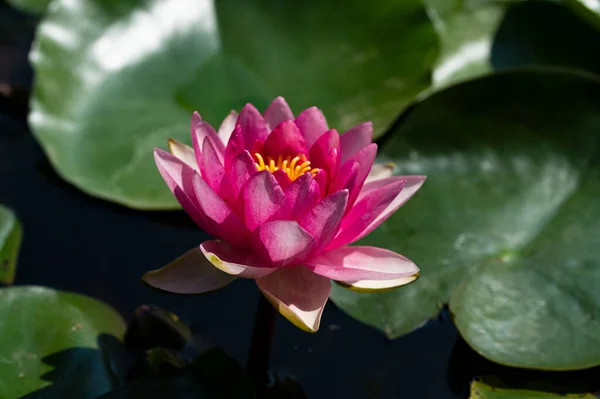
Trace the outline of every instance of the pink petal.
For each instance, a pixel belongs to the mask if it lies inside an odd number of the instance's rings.
[[[334,178],[340,164],[340,137],[338,133],[335,129],[331,129],[318,138],[309,151],[309,159],[313,168],[323,169],[330,178]]]
[[[234,110],[232,110],[223,121],[220,126],[218,130],[218,136],[223,144],[226,146],[232,133],[235,128],[236,122],[238,118],[238,113]]]
[[[320,187],[310,173],[306,173],[292,182],[284,191],[290,211],[290,217],[295,220],[297,220],[308,212],[319,201],[321,196],[320,191]]]
[[[245,151],[244,146],[244,140],[242,134],[242,129],[238,126],[236,126],[227,144],[224,155],[224,166],[226,170],[229,170],[234,159],[239,154]]]
[[[156,164],[161,175],[171,191],[189,216],[206,232],[212,235],[216,235],[216,230],[214,229],[200,206],[193,188],[193,177],[198,174],[181,160],[173,155],[161,149],[154,149],[154,156]]]
[[[232,190],[222,164],[210,139],[206,137],[203,144],[202,151],[202,168],[201,170],[202,176],[206,183],[222,198],[229,201],[231,203],[237,197],[233,197]]]
[[[357,153],[372,142],[373,128],[372,122],[365,122],[349,130],[342,135],[340,139],[341,153],[341,162],[343,163],[355,156]]]
[[[259,289],[277,310],[292,323],[303,330],[309,332],[316,332],[319,328],[322,313],[329,296],[331,288],[329,280],[313,273],[304,266],[293,266],[279,269],[271,275],[256,280]]]
[[[299,263],[304,260],[314,248],[315,243],[311,235],[298,225],[297,221],[281,220],[276,220],[265,223],[260,226],[253,232],[254,246],[259,254],[265,259],[275,266],[283,266],[295,263]]]
[[[234,158],[229,169],[229,181],[231,188],[233,198],[237,198],[242,188],[249,178],[252,175],[257,172],[257,167],[248,151],[243,151]]]
[[[282,189],[285,190],[291,183],[291,181],[289,177],[285,171],[281,169],[279,169],[274,172],[273,171],[273,175]]]
[[[294,157],[300,155],[307,155],[307,149],[303,137],[299,129],[293,121],[289,120],[281,123],[271,132],[266,141],[263,148],[263,154],[266,156],[271,156],[275,161],[280,155],[284,159],[289,156]]]
[[[236,126],[241,128],[241,131],[244,142],[244,149],[248,150],[252,154],[260,150],[256,148],[257,142],[261,147],[270,132],[267,129],[266,124],[263,118],[256,108],[251,104],[246,104],[241,111],[236,123]]]
[[[236,247],[226,242],[217,240],[203,242],[200,246],[200,248],[206,258],[217,268],[226,273],[237,277],[254,279],[266,276],[274,272],[276,268],[269,267],[252,251],[242,248]]]
[[[306,262],[306,265],[316,273],[333,280],[347,281],[352,282],[363,280],[391,280],[411,276],[419,272],[419,268],[411,261],[403,256],[389,250],[375,247],[363,246],[347,246],[326,252]]]
[[[339,233],[331,243],[327,249],[336,248],[356,241],[368,234],[376,228],[401,206],[421,187],[425,180],[425,176],[396,176],[390,178],[379,180],[366,184],[360,196],[360,200],[355,205],[348,213],[342,222]]]
[[[220,238],[241,247],[246,247],[250,246],[249,233],[244,224],[232,210],[210,187],[197,173],[192,179],[194,190],[199,203],[206,216],[216,231],[215,237]]]
[[[258,226],[266,222],[272,217],[282,210],[282,208],[286,203],[286,198],[284,193],[271,172],[265,170],[257,173],[250,177],[242,189],[240,198],[243,203],[244,217],[246,225],[251,232]]]
[[[307,148],[310,148],[322,134],[329,130],[326,119],[321,111],[315,107],[311,107],[299,114],[295,121],[296,125],[300,128],[305,140]]]
[[[193,146],[196,153],[196,158],[199,164],[201,164],[200,156],[203,143],[205,138],[208,137],[214,146],[222,161],[225,148],[224,144],[219,138],[213,127],[209,124],[201,119],[200,115],[196,112],[194,112],[192,117],[191,128],[191,133]]]
[[[353,291],[363,292],[367,293],[374,292],[383,291],[399,287],[411,283],[418,279],[419,275],[418,273],[409,276],[386,280],[369,280],[347,281],[338,281],[339,284]]]
[[[357,162],[359,166],[356,177],[351,186],[348,187],[350,193],[348,201],[348,210],[353,206],[372,167],[377,153],[377,144],[372,143],[361,150],[347,162]]]
[[[158,289],[169,292],[179,294],[199,294],[220,289],[235,280],[235,276],[223,272],[212,265],[203,254],[199,248],[194,248],[164,267],[160,269],[148,272],[142,278],[146,283]]]
[[[268,107],[264,113],[264,119],[267,125],[267,129],[270,131],[274,129],[278,125],[282,122],[288,120],[293,120],[294,116],[290,108],[287,103],[283,97],[277,97]]]
[[[328,179],[327,174],[324,170],[320,170],[314,175],[314,179],[317,183],[320,189],[320,197],[323,198],[327,195],[327,189]]]
[[[355,186],[358,173],[360,166],[358,162],[351,160],[343,164],[342,164],[329,188],[329,192],[333,193],[334,192],[345,189],[349,190]]]
[[[391,177],[393,175],[393,171],[395,166],[392,162],[390,162],[383,164],[374,164],[371,169],[365,181],[365,184],[375,180],[379,180]]]
[[[342,190],[330,195],[322,200],[317,204],[305,215],[298,220],[299,225],[307,231],[315,240],[318,248],[324,248],[333,239],[339,228],[344,214],[349,194],[347,190]]]
[[[181,160],[187,165],[194,170],[198,170],[199,168],[195,155],[193,148],[178,141],[169,137],[168,141],[169,151],[175,156]]]

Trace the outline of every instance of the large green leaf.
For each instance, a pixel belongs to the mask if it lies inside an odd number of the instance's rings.
[[[234,108],[239,109],[245,102],[253,102],[260,108],[279,95],[286,96],[295,112],[316,104],[323,109],[332,127],[342,130],[366,120],[373,120],[379,134],[387,129],[401,110],[420,92],[429,86],[431,69],[437,53],[436,35],[420,0],[378,0],[367,3],[357,0],[346,1],[342,8],[335,0],[315,1],[302,5],[293,1],[267,0],[242,0],[182,2],[178,0],[55,0],[39,28],[31,58],[36,74],[35,91],[29,120],[36,136],[58,172],[66,179],[88,193],[136,208],[173,208],[177,205],[157,172],[152,157],[153,147],[164,147],[169,136],[189,143],[189,124],[192,110],[197,109],[210,123],[217,124]]]
[[[568,399],[595,399],[598,397],[591,394],[578,394],[562,395],[545,392],[510,389],[500,389],[492,387],[481,382],[472,382],[469,399],[561,399],[559,398]]]
[[[17,259],[22,237],[22,229],[20,224],[13,212],[6,208],[0,205],[0,283],[8,285],[14,281]]]
[[[180,399],[254,399],[254,391],[252,382],[240,366],[220,349],[211,349],[198,358],[178,375],[162,379],[140,380],[118,389],[103,396],[102,399],[135,399],[139,398],[150,399],[161,399],[165,398]]]
[[[112,375],[106,360],[106,349],[114,346],[114,342],[124,334],[125,324],[119,314],[105,304],[81,295],[61,292],[41,287],[12,287],[0,289],[0,382],[0,397],[4,399],[20,398],[28,394],[27,398],[61,399],[65,398],[94,399],[112,388]]]
[[[395,337],[412,330],[436,315],[441,305],[449,301],[459,330],[474,349],[494,361],[514,366],[551,369],[574,369],[600,364],[600,347],[597,343],[597,332],[600,326],[600,248],[598,238],[600,231],[600,180],[597,148],[600,131],[600,85],[597,80],[563,72],[539,71],[522,71],[495,75],[456,86],[434,95],[415,107],[381,151],[382,161],[395,161],[398,174],[426,174],[428,179],[421,191],[378,229],[362,240],[362,244],[386,247],[410,257],[421,267],[421,278],[407,287],[384,293],[360,294],[335,286],[331,296],[335,303],[359,319]]]

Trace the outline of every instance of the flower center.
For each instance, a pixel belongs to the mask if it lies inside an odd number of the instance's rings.
[[[293,157],[289,156],[284,159],[280,154],[276,160],[269,156],[267,157],[266,162],[262,155],[256,152],[254,155],[257,161],[255,163],[259,171],[267,170],[273,173],[278,170],[284,170],[290,179],[292,181],[293,181],[305,173],[310,172],[313,176],[320,170],[317,168],[311,168],[311,162],[307,160],[305,156],[303,155]]]

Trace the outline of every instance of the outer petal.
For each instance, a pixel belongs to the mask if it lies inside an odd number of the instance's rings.
[[[253,252],[246,249],[233,246],[228,243],[217,240],[203,242],[200,246],[201,251],[211,264],[220,270],[230,275],[238,277],[255,279],[266,276],[274,272],[276,268],[269,267],[259,258]]]
[[[299,114],[295,121],[296,125],[300,128],[305,140],[307,148],[310,148],[319,137],[324,133],[329,130],[326,119],[321,111],[315,107],[311,107]]]
[[[270,156],[275,160],[280,155],[284,158],[288,156],[305,155],[308,153],[304,138],[299,129],[293,121],[289,120],[290,121],[284,121],[275,127],[275,128],[268,137],[264,145],[263,151],[265,155]]]
[[[372,122],[366,122],[358,125],[344,133],[340,138],[341,154],[341,162],[343,163],[350,159],[354,156],[361,150],[372,142],[373,126]]]
[[[293,181],[284,191],[288,205],[290,209],[290,215],[291,219],[297,220],[305,215],[308,211],[314,207],[321,197],[319,186],[310,173],[306,173]]]
[[[419,268],[411,261],[403,256],[389,250],[375,247],[363,246],[347,246],[326,252],[306,262],[306,265],[316,273],[333,280],[338,280],[357,283],[356,282],[364,280],[391,280],[403,278],[415,275],[419,272]]]
[[[208,185],[198,174],[193,176],[192,181],[196,196],[204,213],[211,223],[216,232],[215,236],[242,247],[246,247],[250,246],[250,238],[245,225],[232,210]]]
[[[236,126],[228,142],[224,155],[224,166],[226,170],[229,170],[233,161],[240,153],[244,152],[244,140],[242,134],[242,129],[238,126]]]
[[[177,294],[198,294],[213,291],[221,288],[233,281],[236,277],[223,272],[215,267],[206,258],[199,248],[194,248],[172,262],[163,268],[146,273],[142,278],[146,283],[158,289]]]
[[[218,130],[218,136],[225,147],[226,147],[230,137],[233,132],[235,128],[236,122],[238,118],[238,113],[234,110],[232,110],[223,121],[220,126]]]
[[[250,177],[242,189],[240,199],[243,203],[238,206],[243,207],[245,224],[251,232],[258,226],[266,222],[281,211],[282,207],[287,210],[285,194],[270,171],[261,171]]]
[[[375,180],[379,180],[391,177],[393,175],[393,171],[395,166],[393,162],[389,162],[384,164],[374,164],[371,169],[365,181],[365,184]]]
[[[410,283],[418,279],[419,275],[418,273],[413,275],[389,280],[370,280],[348,281],[337,281],[338,284],[353,291],[363,292],[367,293],[372,292],[383,291],[399,287]]]
[[[330,179],[334,177],[340,165],[340,137],[338,133],[335,129],[331,129],[319,137],[309,150],[309,158],[311,162],[311,166],[314,167],[325,170]]]
[[[212,235],[216,235],[216,231],[204,213],[197,199],[193,186],[193,177],[198,174],[177,157],[161,149],[154,149],[154,155],[156,164],[161,175],[172,192],[183,208],[188,214],[203,230]]]
[[[198,170],[199,168],[195,155],[193,148],[178,141],[169,137],[168,141],[169,151],[175,156],[181,160],[187,165],[194,170]]]
[[[266,123],[267,127],[269,131],[273,130],[274,128],[282,122],[288,120],[293,120],[294,116],[290,108],[287,103],[283,97],[277,97],[268,107],[264,113],[264,119]]]
[[[236,123],[236,126],[241,128],[242,135],[244,142],[244,148],[252,153],[259,150],[256,146],[257,142],[262,145],[266,139],[269,133],[263,118],[256,108],[251,104],[246,104],[240,113]]]
[[[324,248],[331,241],[338,231],[347,203],[349,194],[347,190],[341,190],[323,199],[317,204],[305,215],[298,220],[299,225],[307,231],[316,241],[317,248]]]
[[[248,151],[243,151],[234,158],[229,169],[229,181],[232,191],[233,198],[237,198],[243,186],[251,176],[257,172],[257,167]]]
[[[220,159],[210,139],[206,137],[203,144],[202,151],[202,167],[201,172],[203,178],[213,190],[222,198],[232,203],[233,196],[231,187]]]
[[[257,279],[257,284],[262,293],[281,314],[298,327],[307,332],[316,332],[319,328],[321,316],[331,290],[331,285],[328,279],[313,273],[304,266],[290,266],[292,267],[281,268],[269,276]]]
[[[425,176],[397,176],[391,178],[379,180],[369,183],[364,187],[360,197],[360,201],[350,210],[342,222],[340,231],[327,249],[333,249],[356,241],[370,233],[402,205],[421,187],[425,180]]]
[[[197,112],[194,112],[192,117],[191,130],[192,141],[196,155],[196,159],[200,165],[201,161],[199,158],[204,140],[207,136],[211,140],[222,161],[225,148],[225,146],[218,136],[213,127],[208,123],[202,120],[200,116]]]
[[[254,246],[259,254],[266,260],[275,266],[283,266],[300,263],[306,259],[314,249],[315,243],[313,237],[294,221],[284,220],[277,220],[265,223],[259,227],[253,232]]]
[[[370,171],[374,162],[377,152],[377,145],[373,143],[367,146],[358,152],[352,159],[346,162],[355,162],[359,165],[356,178],[351,186],[348,187],[350,194],[348,202],[348,210],[352,207],[355,202]]]

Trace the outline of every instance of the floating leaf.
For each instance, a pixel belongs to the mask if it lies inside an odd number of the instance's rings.
[[[148,380],[140,380],[118,389],[101,397],[101,399],[135,399],[139,398],[150,399],[161,399],[165,398],[180,399],[254,399],[253,385],[249,377],[244,374],[243,369],[220,349],[210,349],[179,374],[173,377]]]
[[[0,283],[10,285],[14,280],[18,255],[22,237],[22,229],[20,224],[13,212],[0,205]]]
[[[164,146],[169,136],[188,143],[191,112],[197,108],[208,122],[216,125],[234,108],[239,110],[246,101],[264,106],[278,94],[287,97],[296,112],[313,105],[321,106],[331,125],[343,130],[366,120],[373,120],[379,133],[386,130],[405,106],[430,84],[430,72],[437,53],[436,35],[420,0],[384,0],[368,3],[357,0],[347,1],[342,8],[337,1],[325,0],[303,7],[294,2],[275,0],[233,0],[220,2],[205,0],[183,4],[177,0],[111,0],[55,0],[38,30],[31,58],[36,74],[35,89],[29,121],[36,137],[60,175],[87,193],[137,208],[151,209],[174,209],[178,205],[157,172],[152,157],[152,148]]]
[[[0,352],[0,375],[2,379],[0,386],[0,397],[4,399],[17,399],[29,394],[28,398],[63,398],[94,399],[112,388],[113,376],[106,362],[108,351],[124,332],[125,324],[119,314],[103,303],[78,294],[59,292],[46,287],[13,287],[0,289],[0,335],[1,339]]]
[[[549,369],[578,369],[600,364],[600,348],[596,343],[596,333],[600,328],[600,248],[597,241],[600,234],[600,169],[598,147],[600,128],[600,85],[597,80],[570,73],[532,70],[494,75],[459,85],[433,95],[415,107],[381,151],[381,162],[396,162],[397,174],[425,174],[429,178],[420,192],[378,229],[361,241],[362,245],[383,246],[408,256],[421,268],[421,279],[391,293],[359,294],[335,286],[331,294],[334,302],[355,317],[396,337],[412,330],[436,315],[441,305],[449,301],[459,330],[474,349],[491,360],[513,366]]]
[[[477,381],[472,383],[469,399],[562,399],[596,399],[597,396],[590,394],[578,394],[562,395],[544,392],[524,390],[502,389],[498,389]]]

